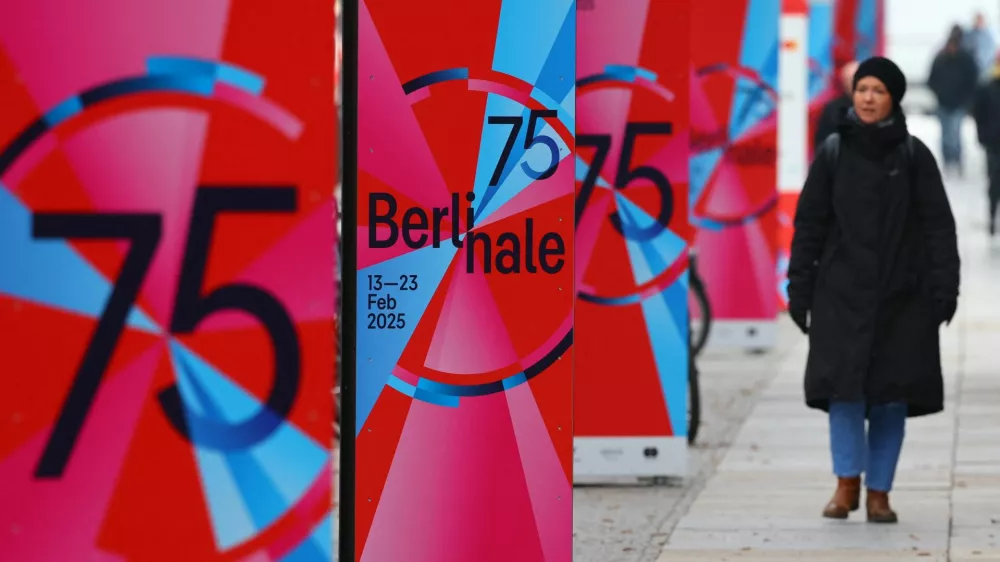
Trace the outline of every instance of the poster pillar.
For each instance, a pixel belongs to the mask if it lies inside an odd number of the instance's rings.
[[[357,0],[345,3],[344,110],[345,114],[344,247],[345,364],[342,475],[341,561],[374,562],[439,562],[444,560],[570,562],[572,555],[572,410],[574,278],[574,171],[576,11],[575,0],[431,0],[420,2]]]
[[[578,8],[577,108],[578,178],[576,362],[575,391],[575,475],[580,482],[608,476],[683,476],[687,473],[688,319],[687,261],[691,231],[687,218],[689,82],[689,0],[598,0]]]
[[[807,174],[809,143],[808,134],[809,92],[808,5],[807,0],[783,0],[779,30],[780,40],[779,63],[778,154],[778,181],[780,226],[779,235],[779,260],[780,303],[787,301],[787,268],[793,234],[793,224],[798,197]]]
[[[0,559],[24,561],[89,560],[293,560],[327,562],[333,559],[332,457],[334,349],[334,209],[333,2],[150,0],[139,3],[36,0],[5,11],[0,23],[0,221],[0,435]]]
[[[703,0],[691,3],[691,59],[694,65],[691,92],[690,220],[696,227],[697,268],[706,288],[714,317],[707,347],[765,351],[777,344],[778,278],[778,195],[777,188],[778,30],[781,0]]]

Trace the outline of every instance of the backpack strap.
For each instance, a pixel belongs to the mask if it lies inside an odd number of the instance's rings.
[[[823,144],[823,152],[827,160],[829,166],[831,170],[836,170],[836,166],[839,159],[840,141],[840,135],[838,132],[834,132],[826,137]]]

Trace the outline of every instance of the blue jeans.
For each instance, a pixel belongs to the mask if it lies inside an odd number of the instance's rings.
[[[872,490],[886,492],[891,490],[904,438],[907,407],[905,403],[891,403],[872,407],[868,415],[868,427],[866,432],[865,420],[866,405],[862,402],[843,402],[833,401],[829,408],[831,448],[835,476],[846,478],[865,475],[866,486]]]
[[[962,158],[962,150],[961,127],[966,113],[964,109],[955,109],[939,108],[938,113],[941,129],[941,136],[942,154],[945,164],[961,164]]]

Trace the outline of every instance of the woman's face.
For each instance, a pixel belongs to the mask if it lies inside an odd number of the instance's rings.
[[[862,122],[870,124],[883,120],[890,115],[893,105],[892,99],[883,82],[873,76],[867,76],[859,80],[853,94],[853,103],[855,111]]]

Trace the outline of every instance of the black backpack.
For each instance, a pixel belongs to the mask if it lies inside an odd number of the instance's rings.
[[[836,170],[836,166],[839,160],[839,156],[841,140],[839,133],[835,132],[827,136],[823,143],[823,150],[831,169]],[[902,155],[906,161],[912,164],[915,152],[914,143],[914,137],[908,134],[905,142],[900,144],[897,150],[903,152]]]

